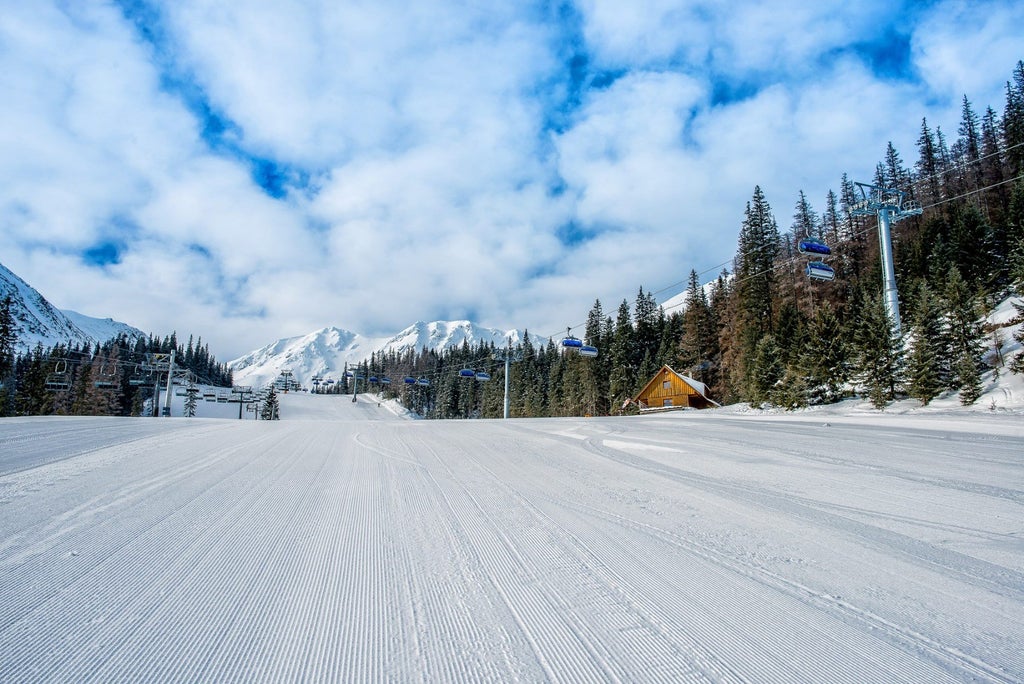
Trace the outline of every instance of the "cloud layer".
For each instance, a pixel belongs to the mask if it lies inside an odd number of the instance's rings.
[[[231,358],[276,339],[333,324],[367,334],[391,333],[417,320],[470,318],[484,325],[553,334],[581,321],[596,297],[611,311],[640,287],[657,290],[685,280],[690,268],[714,270],[732,257],[744,204],[760,183],[784,228],[801,189],[819,210],[843,173],[869,180],[889,141],[910,161],[921,118],[955,133],[961,97],[1001,111],[1004,84],[1017,60],[1024,9],[1016,2],[858,3],[698,3],[657,0],[640,5],[603,0],[487,6],[455,0],[426,3],[144,1],[15,3],[0,15],[0,150],[0,260],[61,307],[120,319],[153,332],[200,333],[220,358]]]

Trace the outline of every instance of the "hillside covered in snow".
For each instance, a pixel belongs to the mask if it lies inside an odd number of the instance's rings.
[[[19,352],[27,351],[40,344],[45,348],[60,344],[68,346],[94,345],[124,334],[129,340],[146,336],[142,331],[127,324],[108,318],[96,318],[72,311],[58,309],[34,288],[0,263],[0,300],[10,296],[13,308],[17,348]]]
[[[227,363],[233,372],[236,384],[258,386],[269,384],[284,370],[289,370],[296,381],[308,388],[312,376],[340,378],[347,364],[355,364],[369,359],[372,353],[393,352],[400,356],[408,352],[417,352],[423,349],[439,352],[466,344],[473,348],[480,342],[502,347],[522,341],[522,332],[515,330],[505,331],[481,327],[469,321],[436,321],[431,323],[417,322],[391,337],[369,337],[335,327],[327,327],[302,336],[282,339]]]

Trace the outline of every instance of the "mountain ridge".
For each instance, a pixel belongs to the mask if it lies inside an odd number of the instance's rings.
[[[400,355],[410,351],[415,353],[424,348],[438,352],[467,343],[472,346],[482,342],[504,347],[509,343],[514,345],[522,341],[523,333],[517,329],[506,331],[480,326],[467,320],[452,321],[418,321],[392,336],[370,337],[336,327],[325,327],[304,335],[280,339],[227,363],[233,374],[235,384],[258,386],[269,384],[284,370],[290,371],[297,382],[308,387],[313,376],[339,378],[346,365],[359,363],[369,359],[372,353],[393,352]]]
[[[7,296],[11,296],[16,342],[16,351],[22,354],[40,344],[48,348],[60,344],[75,346],[101,344],[122,334],[134,340],[146,336],[144,332],[128,324],[109,318],[96,318],[70,310],[59,310],[38,291],[0,262],[0,300]]]

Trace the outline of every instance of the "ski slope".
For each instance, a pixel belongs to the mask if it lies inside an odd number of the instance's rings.
[[[16,418],[0,420],[0,681],[689,682],[1020,682],[1024,677],[1024,428],[1019,414],[848,414],[756,416],[714,410],[624,418],[446,422],[404,420],[365,395],[355,405],[343,396],[283,395],[282,421],[76,418]]]

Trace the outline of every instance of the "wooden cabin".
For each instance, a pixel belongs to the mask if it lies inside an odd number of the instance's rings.
[[[678,373],[665,364],[651,379],[633,400],[640,407],[641,411],[666,410],[685,408],[695,408],[700,409],[721,406],[708,397],[707,388],[703,383]]]

